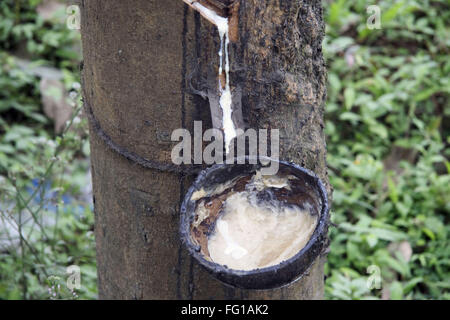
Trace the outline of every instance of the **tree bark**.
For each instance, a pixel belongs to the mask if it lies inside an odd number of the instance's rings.
[[[219,43],[218,29],[180,1],[150,0],[81,1],[84,66],[82,75],[85,101],[98,123],[90,126],[95,215],[99,299],[317,299],[323,296],[323,271],[324,255],[320,257],[301,280],[281,289],[258,291],[233,289],[222,284],[208,275],[187,253],[180,243],[178,234],[180,202],[194,177],[146,168],[113,151],[105,141],[105,137],[128,152],[159,163],[171,163],[170,153],[174,143],[170,141],[172,131],[183,127],[193,131],[193,120],[203,120],[203,131],[212,126],[208,103],[190,89],[214,89],[217,84],[210,75],[217,76]],[[326,93],[325,84],[326,75],[321,49],[324,27],[320,0],[272,1],[241,0],[238,12],[238,39],[230,45],[231,83],[234,93],[239,97],[247,127],[280,129],[280,159],[295,162],[316,172],[327,185],[326,152],[323,130],[323,106]]]

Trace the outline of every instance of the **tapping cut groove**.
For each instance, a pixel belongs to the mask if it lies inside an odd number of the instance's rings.
[[[239,38],[238,32],[239,12],[239,8],[240,4],[238,0],[184,0],[182,1],[192,8],[197,11],[207,20],[212,24],[217,26],[217,21],[203,11],[199,9],[199,5],[211,10],[219,16],[225,18],[229,19],[229,37],[231,42],[237,42]]]

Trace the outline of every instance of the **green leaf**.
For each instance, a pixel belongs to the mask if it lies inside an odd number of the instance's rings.
[[[358,114],[350,112],[344,112],[339,116],[340,120],[353,122],[354,123],[358,122],[360,120],[360,116]]]
[[[402,300],[403,298],[403,288],[401,283],[397,281],[394,281],[390,286],[390,299],[393,300]]]
[[[393,203],[397,203],[398,201],[398,192],[395,184],[391,177],[392,176],[388,176],[387,178],[387,182],[389,190],[389,196]]]
[[[352,107],[355,101],[356,94],[354,88],[350,87],[347,87],[344,92],[345,102],[345,106],[347,110],[350,110]]]
[[[380,138],[385,139],[388,137],[388,132],[385,126],[379,123],[376,123],[372,125],[371,124],[369,128],[371,132],[379,136]]]
[[[435,240],[436,238],[435,234],[428,228],[424,227],[423,229],[422,227],[422,231],[432,240]]]

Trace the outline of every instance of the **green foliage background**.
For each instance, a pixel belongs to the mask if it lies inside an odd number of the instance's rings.
[[[326,107],[326,128],[330,179],[334,189],[330,251],[326,268],[326,299],[449,299],[450,277],[449,219],[450,205],[450,108],[448,100],[450,89],[449,31],[450,9],[449,1],[382,1],[339,0],[323,2],[327,25],[324,52],[328,67],[328,99]],[[80,115],[80,102],[78,66],[81,58],[76,49],[80,42],[79,32],[66,28],[64,10],[52,20],[44,20],[35,12],[40,0],[3,0],[0,5],[0,224],[13,220],[13,227],[21,234],[15,246],[5,249],[0,246],[0,299],[96,299],[96,276],[92,205],[81,194],[87,182],[89,148],[85,121]],[[32,60],[34,66],[44,65],[61,69],[66,89],[73,92],[69,98],[74,114],[61,135],[53,133],[52,121],[43,114],[38,78],[19,65],[17,58],[20,52]],[[70,265],[81,266],[81,289],[72,291],[66,289],[66,268]],[[368,5],[378,5],[381,11],[381,29],[368,29],[366,22],[373,12],[367,12]],[[0,241],[10,235],[0,233]],[[63,202],[70,194],[70,203]],[[51,224],[44,223],[51,217]]]
[[[35,11],[40,0],[5,0],[0,2],[0,224],[0,264],[0,299],[92,299],[97,297],[96,280],[95,245],[93,233],[93,216],[91,203],[83,197],[82,189],[88,184],[89,160],[89,150],[86,121],[80,116],[81,102],[79,90],[79,65],[81,58],[77,50],[80,45],[80,36],[78,31],[68,29],[65,23],[66,11],[64,5],[51,20],[45,20]],[[65,89],[72,92],[66,101],[74,110],[61,134],[54,134],[52,121],[45,116],[41,101],[41,95],[62,96],[59,91],[40,92],[40,79],[29,70],[46,66],[60,71]],[[66,280],[70,278],[66,268],[74,264],[81,268],[81,288],[73,290],[67,289]],[[19,63],[25,59],[33,62],[26,68]],[[1,247],[2,240],[14,244],[8,247]],[[11,226],[5,233],[5,225]]]
[[[333,222],[338,226],[331,230],[331,248],[327,267],[326,296],[331,299],[372,299],[381,297],[395,299],[427,299],[450,298],[450,251],[449,247],[450,175],[449,150],[450,111],[448,99],[450,90],[449,30],[450,14],[448,1],[349,1],[325,2],[327,27],[324,49],[329,71],[329,81],[326,130],[331,184],[334,188],[333,199]],[[371,13],[367,13],[366,7],[376,3],[381,10],[381,29],[367,29],[366,22]],[[367,270],[370,265],[379,266],[382,278],[382,290],[368,289],[367,282],[374,273]],[[408,257],[409,247],[413,254]]]

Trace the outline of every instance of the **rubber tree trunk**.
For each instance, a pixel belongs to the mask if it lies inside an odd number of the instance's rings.
[[[230,288],[213,279],[191,259],[180,243],[178,234],[180,202],[193,177],[146,168],[116,152],[122,150],[162,163],[171,163],[171,150],[175,143],[170,141],[172,130],[183,127],[193,130],[193,120],[203,120],[203,131],[211,126],[208,101],[202,99],[195,90],[214,90],[218,82],[211,83],[211,74],[217,74],[219,38],[216,28],[180,1],[152,0],[87,0],[81,1],[84,62],[83,76],[84,99],[98,123],[91,126],[92,173],[94,190],[99,298],[104,299],[315,299],[323,297],[323,254],[302,279],[284,288],[264,291],[247,291]],[[326,93],[325,84],[326,75],[321,49],[324,27],[320,0],[272,1],[246,0],[235,10],[238,14],[238,38],[230,45],[231,63],[231,83],[236,94],[240,94],[244,116],[250,128],[280,128],[280,159],[293,161],[315,171],[328,184],[326,169],[326,151],[323,130],[323,106]],[[108,141],[121,148],[114,150],[109,147]]]

